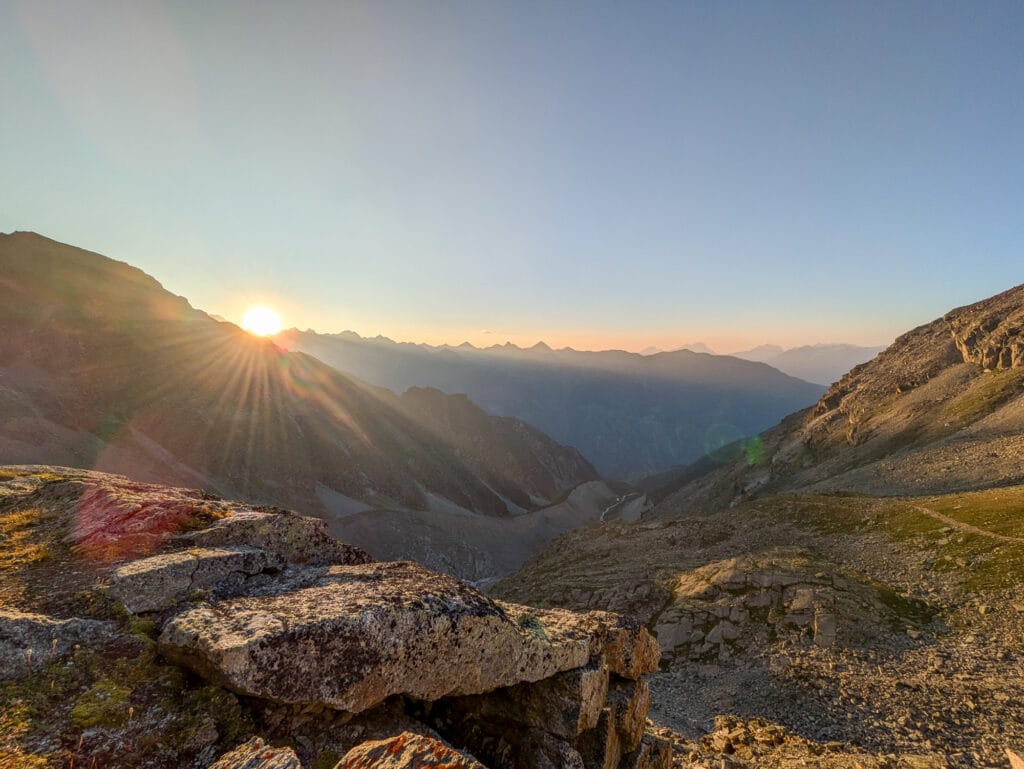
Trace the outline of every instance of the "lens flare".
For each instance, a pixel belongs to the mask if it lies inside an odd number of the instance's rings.
[[[282,325],[280,316],[270,308],[263,306],[258,306],[247,309],[242,320],[243,328],[253,334],[259,336],[274,335],[281,331]]]

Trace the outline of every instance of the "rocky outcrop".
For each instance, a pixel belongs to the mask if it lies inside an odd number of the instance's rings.
[[[109,594],[122,603],[128,611],[136,613],[166,610],[184,602],[196,595],[215,595],[238,594],[243,590],[247,580],[256,575],[277,572],[284,566],[284,560],[277,555],[255,548],[196,548],[136,560],[120,567],[114,572]]]
[[[813,560],[799,550],[779,549],[755,556],[744,556],[718,561],[680,576],[672,587],[672,598],[656,619],[655,634],[665,656],[683,655],[692,659],[726,660],[741,650],[783,639],[793,643],[812,643],[821,647],[839,644],[862,645],[886,632],[904,638],[908,624],[926,618],[929,607],[897,596],[893,591],[859,582]]]
[[[970,306],[953,310],[944,317],[954,343],[966,362],[978,364],[987,370],[1006,369],[1024,365],[1024,286],[1020,286]]]
[[[314,574],[298,572],[249,596],[200,606],[182,612],[167,623],[160,638],[160,648],[168,656],[241,693],[292,703],[320,702],[352,713],[367,710],[394,694],[432,701],[444,697],[478,693],[545,678],[599,659],[617,674],[636,677],[656,668],[657,651],[644,628],[612,615],[597,613],[581,616],[559,611],[533,612],[525,607],[495,602],[463,583],[408,562],[332,567]]]
[[[113,623],[76,618],[62,620],[42,615],[0,608],[0,680],[22,678],[27,677],[44,666],[63,659],[69,655],[77,645],[99,646],[111,638],[114,629]]]
[[[302,769],[302,765],[294,751],[289,748],[274,747],[268,746],[260,737],[254,737],[237,748],[225,754],[210,766],[210,769]]]
[[[364,743],[345,754],[335,769],[421,769],[487,769],[472,757],[437,740],[417,734],[404,732],[389,739]]]
[[[465,767],[666,767],[659,745],[643,734],[651,696],[644,676],[657,668],[661,651],[640,621],[601,611],[540,610],[492,599],[467,584],[410,562],[369,563],[365,553],[327,538],[322,522],[279,510],[241,505],[182,489],[168,489],[84,471],[20,467],[0,476],[0,531],[20,547],[0,554],[0,594],[18,595],[19,611],[0,611],[0,664],[28,680],[43,668],[52,687],[68,678],[59,661],[73,649],[71,726],[76,729],[119,729],[139,718],[151,719],[146,745],[157,751],[168,723],[183,730],[178,766],[206,767],[221,752],[215,769],[296,769],[316,767],[458,766]],[[198,693],[185,691],[180,670],[169,674],[167,662],[192,670],[205,680]],[[126,759],[122,749],[117,766],[151,765],[154,755]],[[73,616],[78,610],[110,618],[106,620]],[[129,669],[119,657],[144,659]],[[21,558],[17,572],[7,565]]]
[[[603,665],[592,665],[586,668],[566,672],[534,684],[525,684],[476,696],[446,699],[434,705],[429,714],[430,724],[457,743],[465,746],[486,765],[514,769],[532,769],[536,767],[597,767],[668,766],[671,759],[670,745],[652,735],[645,734],[647,714],[650,706],[650,689],[645,679],[633,680],[612,673]]]

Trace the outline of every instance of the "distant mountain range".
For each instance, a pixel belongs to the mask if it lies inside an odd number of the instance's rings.
[[[728,356],[717,356],[684,350],[646,355],[617,351],[592,352],[569,349],[554,350],[543,342],[526,349],[508,343],[481,349],[468,344],[441,347],[398,342],[382,337],[366,339],[352,332],[327,334],[289,329],[275,339],[283,348],[305,352],[340,370],[400,393],[411,387],[431,387],[450,394],[463,393],[491,414],[520,418],[563,444],[577,447],[603,475],[616,478],[634,478],[687,463],[739,437],[757,433],[785,415],[813,403],[825,388],[787,375],[767,365]]]
[[[692,352],[711,354],[717,354],[707,344],[700,342],[694,342],[680,345],[672,350],[665,350],[661,348],[651,346],[640,351],[640,355],[652,355],[665,352],[683,350],[688,350]]]
[[[811,382],[827,386],[836,381],[852,367],[870,360],[883,350],[885,346],[861,346],[839,343],[824,343],[801,346],[787,349],[774,344],[764,344],[748,350],[728,354],[749,361],[765,363],[791,376]],[[696,342],[680,345],[677,349],[709,354],[718,354],[705,343]],[[666,351],[655,347],[648,347],[641,351],[640,355],[653,355]]]
[[[825,385],[835,382],[853,367],[870,360],[883,350],[884,346],[868,347],[837,343],[809,345],[787,349],[774,345],[762,345],[747,351],[732,353],[735,357],[766,363],[792,376]]]

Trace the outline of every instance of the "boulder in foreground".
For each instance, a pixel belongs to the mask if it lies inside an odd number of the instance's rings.
[[[188,609],[168,621],[159,639],[164,655],[239,693],[289,703],[318,703],[350,712],[361,712],[396,694],[429,701],[536,681],[601,660],[613,674],[632,679],[657,668],[659,647],[640,623],[602,612],[541,611],[495,601],[462,582],[406,561],[297,570],[258,594]]]

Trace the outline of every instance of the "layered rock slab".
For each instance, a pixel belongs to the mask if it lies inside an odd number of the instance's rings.
[[[475,694],[542,679],[600,660],[614,674],[632,679],[657,668],[659,647],[638,622],[601,612],[540,611],[494,601],[468,585],[407,561],[310,569],[283,579],[257,594],[188,609],[167,622],[159,639],[162,652],[168,657],[240,693],[288,703],[319,703],[357,714],[396,694],[430,702],[452,696]]]
[[[194,591],[241,591],[246,578],[269,571],[279,571],[285,564],[282,558],[255,548],[239,547],[235,548],[198,548],[153,556],[130,562],[114,571],[108,594],[121,602],[130,613],[166,610],[188,600]]]
[[[80,618],[58,619],[44,615],[0,608],[0,681],[28,676],[43,665],[65,657],[71,653],[77,644],[99,645],[111,639],[114,631],[114,623]]]

